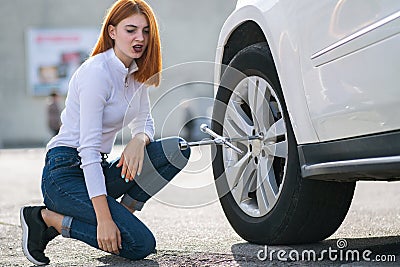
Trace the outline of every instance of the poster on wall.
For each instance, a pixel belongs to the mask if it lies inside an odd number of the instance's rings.
[[[32,29],[27,30],[26,44],[28,61],[27,59],[27,71],[28,77],[27,81],[29,93],[35,96],[46,96],[53,92],[57,92],[61,95],[65,95],[68,89],[68,84],[71,77],[75,70],[87,59],[97,40],[99,32],[97,28],[61,29]]]

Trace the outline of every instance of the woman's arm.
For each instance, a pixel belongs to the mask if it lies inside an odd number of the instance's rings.
[[[121,235],[119,230],[112,218],[106,197],[107,193],[105,184],[105,180],[101,164],[101,155],[103,119],[103,114],[106,103],[110,93],[111,83],[108,79],[108,75],[101,69],[88,66],[77,73],[74,83],[76,90],[76,96],[79,101],[80,127],[80,137],[78,150],[82,162],[81,167],[84,173],[87,190],[95,211],[97,222],[97,237],[99,248],[105,251],[118,254],[121,243]]]
[[[99,248],[105,251],[117,254],[119,254],[119,249],[122,249],[122,243],[120,231],[114,222],[111,215],[105,194],[100,196],[97,196],[92,199],[93,206],[95,211],[98,224],[97,227],[97,239]]]
[[[150,141],[153,141],[154,133],[155,132],[154,125],[154,121],[151,115],[151,112],[149,96],[149,89],[144,85],[140,85],[140,96],[139,94],[140,100],[140,109],[138,114],[128,125],[131,131],[132,138],[134,138],[137,134],[141,133],[145,133],[149,137]]]
[[[79,146],[77,149],[81,158],[81,167],[84,173],[85,181],[89,196],[91,198],[101,195],[107,195],[105,179],[101,165],[101,155],[103,124],[103,113],[112,87],[112,83],[107,74],[104,70],[96,66],[89,66],[81,69],[76,73],[76,77],[73,84],[76,94],[72,95],[79,103]]]
[[[127,125],[131,130],[132,140],[128,143],[123,152],[120,160],[117,167],[122,167],[121,177],[125,179],[126,182],[132,181],[136,175],[140,175],[142,168],[144,156],[144,150],[146,145],[150,143],[153,139],[154,133],[154,124],[153,119],[150,112],[150,105],[148,88],[144,85],[140,85],[140,109],[139,114]]]

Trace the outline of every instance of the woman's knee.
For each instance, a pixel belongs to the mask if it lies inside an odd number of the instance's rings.
[[[149,234],[147,238],[145,238],[143,243],[142,244],[142,248],[140,249],[140,253],[142,257],[143,258],[144,258],[149,255],[156,252],[156,241],[152,233]]]
[[[183,155],[183,156],[186,160],[186,162],[188,161],[190,157],[191,151],[190,147],[186,147],[185,149],[181,149],[181,147],[180,143],[182,142],[186,142],[183,138],[179,137],[174,137],[177,145],[176,153]]]
[[[186,150],[181,150],[180,146],[180,142],[184,142],[184,139],[177,137],[173,136],[175,137],[171,137],[160,139],[155,142],[159,142],[159,147],[158,145],[157,149],[161,149],[161,151],[164,156],[168,161],[169,163],[173,165],[179,169],[183,169],[186,165],[189,159],[191,151],[189,147],[188,146]]]
[[[191,152],[191,150],[189,146],[188,146],[183,149],[181,149],[181,147],[180,143],[182,142],[186,142],[183,138],[177,137],[178,140],[178,144],[179,150],[181,153],[186,159],[187,160],[189,160]]]
[[[167,140],[172,144],[168,147],[170,148],[167,154],[174,156],[180,160],[186,165],[186,164],[189,159],[191,152],[190,147],[186,147],[188,148],[182,150],[180,144],[181,142],[185,142],[185,140],[183,138],[179,137],[172,137]],[[178,155],[178,157],[175,156]]]
[[[126,244],[124,245],[120,255],[126,258],[128,258],[132,260],[138,260],[143,259],[149,255],[156,252],[156,241],[153,234],[149,231],[144,231],[146,232],[142,232],[142,238],[137,238],[133,244],[132,242],[132,247],[125,247]]]

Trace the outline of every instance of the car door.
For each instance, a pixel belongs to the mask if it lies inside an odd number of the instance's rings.
[[[399,51],[400,43],[400,1],[386,0],[357,0],[313,1],[297,1],[299,11],[296,20],[298,30],[299,50],[305,92],[312,122],[320,141],[327,141],[400,129],[400,92],[399,88],[400,80],[400,55]]]

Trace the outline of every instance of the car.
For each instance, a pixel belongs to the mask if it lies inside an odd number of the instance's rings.
[[[239,0],[235,9],[222,26],[216,51],[215,78],[215,95],[212,118],[211,130],[229,140],[245,153],[241,154],[225,146],[214,146],[212,165],[217,190],[223,210],[229,222],[238,235],[251,243],[272,245],[285,244],[301,244],[321,241],[332,235],[342,223],[350,207],[357,181],[364,180],[391,181],[400,180],[400,36],[400,2],[387,0],[338,0],[332,1],[252,0]]]

